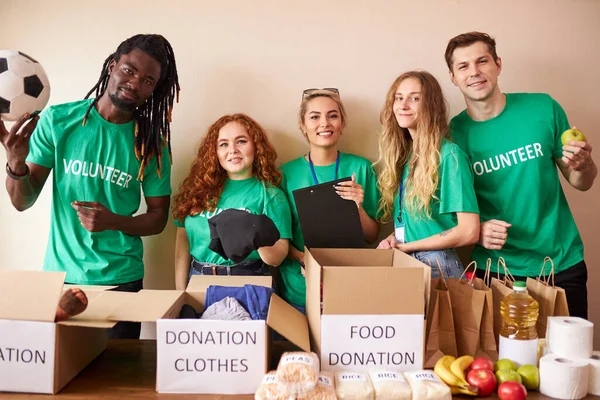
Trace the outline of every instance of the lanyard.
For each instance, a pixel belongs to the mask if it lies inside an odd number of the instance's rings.
[[[400,182],[399,191],[398,202],[399,214],[397,218],[398,218],[398,222],[401,223],[403,222],[402,215],[402,203],[403,199],[402,198],[404,189],[403,186],[402,179]]]
[[[317,177],[315,172],[314,165],[311,159],[310,152],[308,152],[308,159],[310,168],[312,173],[313,179],[315,185],[319,184]],[[334,180],[338,180],[338,173],[340,158],[340,153],[338,150],[335,166],[335,175]]]

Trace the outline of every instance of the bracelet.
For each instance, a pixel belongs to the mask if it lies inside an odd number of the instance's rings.
[[[21,175],[17,175],[13,173],[13,172],[10,168],[7,161],[6,166],[6,172],[8,176],[12,179],[17,180],[24,180],[29,178],[30,174],[30,170],[27,164],[25,164],[26,166],[26,170],[25,174]]]

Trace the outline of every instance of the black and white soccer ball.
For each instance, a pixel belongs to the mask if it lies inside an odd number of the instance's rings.
[[[46,105],[49,99],[50,93],[50,85],[46,74],[41,64],[31,57],[19,51],[7,50],[0,50],[0,119],[12,121],[16,120],[26,113],[35,114],[40,112]]]

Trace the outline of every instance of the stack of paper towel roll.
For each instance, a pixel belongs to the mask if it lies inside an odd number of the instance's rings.
[[[600,395],[600,352],[593,352],[593,324],[581,318],[573,317],[549,317],[547,326],[545,355],[540,359],[540,393],[559,399],[581,399],[588,394]]]

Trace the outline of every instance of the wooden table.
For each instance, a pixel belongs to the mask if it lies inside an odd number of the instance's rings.
[[[59,399],[82,400],[119,399],[133,398],[134,400],[141,399],[167,399],[186,400],[193,399],[210,400],[227,399],[254,400],[254,395],[240,395],[236,396],[218,395],[191,395],[159,394],[155,392],[156,364],[156,342],[151,340],[110,340],[106,351],[76,377],[56,396],[24,394],[0,393],[0,399],[16,400],[21,399]],[[537,392],[531,391],[527,397],[532,400],[551,399]],[[598,396],[589,396],[585,399],[600,399]],[[497,399],[497,397],[490,397],[487,399]]]

